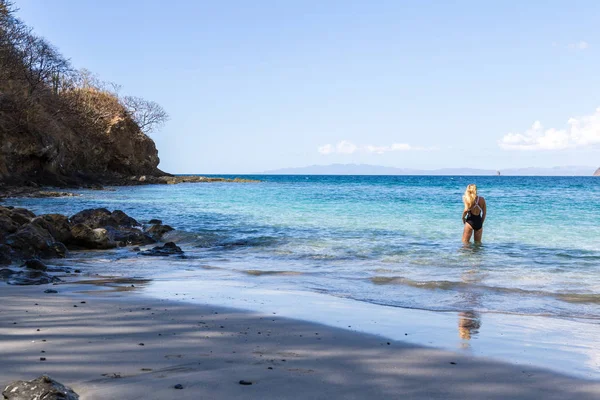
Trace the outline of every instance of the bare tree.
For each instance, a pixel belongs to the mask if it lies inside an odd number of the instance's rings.
[[[126,96],[121,99],[123,104],[127,109],[133,119],[144,133],[148,134],[154,131],[163,125],[168,121],[169,117],[167,113],[158,103],[133,96]]]

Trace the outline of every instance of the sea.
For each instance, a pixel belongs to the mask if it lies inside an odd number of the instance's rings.
[[[228,306],[316,322],[417,344],[442,348],[520,365],[524,369],[541,367],[589,379],[600,379],[600,177],[438,176],[364,176],[240,175],[257,183],[195,183],[172,185],[151,185],[75,191],[80,196],[42,199],[9,199],[5,204],[26,207],[39,214],[54,212],[70,215],[86,208],[120,209],[142,222],[157,218],[176,229],[164,238],[179,243],[186,257],[143,257],[129,247],[106,251],[73,252],[67,260],[52,260],[55,264],[75,266],[86,275],[140,279],[139,290],[145,295],[181,301]],[[462,193],[473,182],[488,204],[482,244],[462,244]]]

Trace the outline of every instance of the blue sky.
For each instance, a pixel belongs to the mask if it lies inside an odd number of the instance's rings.
[[[162,130],[153,134],[161,159],[161,169],[176,173],[251,173],[277,168],[336,163],[362,163],[409,168],[467,167],[501,169],[517,167],[575,165],[600,166],[600,1],[379,1],[325,0],[235,1],[75,0],[17,0],[20,18],[59,48],[79,68],[86,68],[98,74],[101,79],[122,84],[122,94],[138,95],[161,103],[172,118]]]

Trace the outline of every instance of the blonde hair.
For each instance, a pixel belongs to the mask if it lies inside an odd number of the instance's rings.
[[[462,198],[465,206],[465,211],[466,211],[470,210],[473,206],[475,202],[475,200],[477,196],[477,186],[474,184],[469,184],[466,189],[464,194]]]

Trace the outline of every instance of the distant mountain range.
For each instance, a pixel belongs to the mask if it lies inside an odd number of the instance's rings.
[[[362,164],[331,164],[329,165],[314,165],[305,167],[277,169],[263,172],[263,174],[284,175],[472,175],[482,176],[489,175],[526,176],[592,176],[596,168],[583,166],[569,166],[546,168],[516,168],[500,170],[465,168],[447,168],[430,170],[410,169]]]

